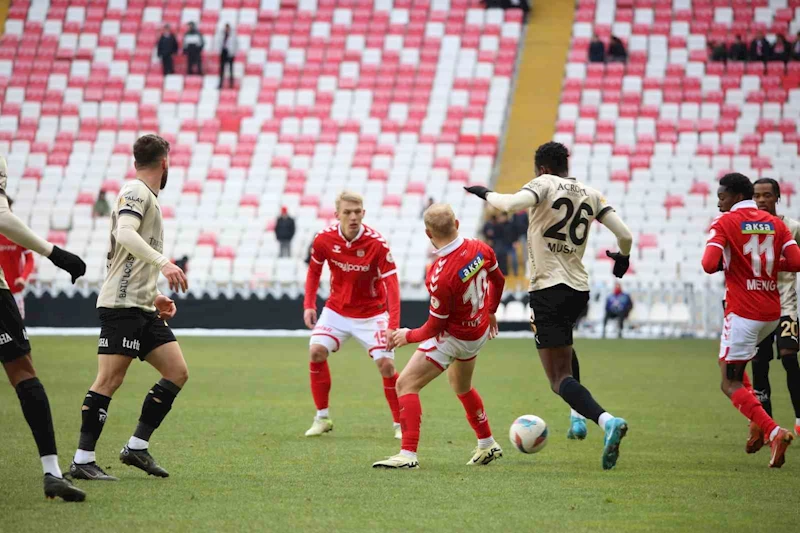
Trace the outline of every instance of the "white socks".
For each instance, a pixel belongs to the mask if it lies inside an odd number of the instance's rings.
[[[393,424],[393,428],[395,429],[400,428],[400,423],[394,422]]]
[[[409,459],[416,460],[417,458],[417,453],[406,450],[400,450],[400,455],[404,457]]]
[[[132,436],[129,440],[127,445],[129,449],[134,450],[142,450],[147,449],[149,444],[148,442],[134,436]]]
[[[614,418],[610,413],[606,412],[603,412],[599,417],[598,421],[598,425],[601,429],[605,430],[606,423]]]
[[[58,478],[62,478],[63,476],[58,463],[58,458],[56,454],[51,455],[41,456],[41,460],[44,474],[49,474],[53,476]]]
[[[570,411],[571,417],[582,419],[586,420],[585,419],[585,417],[573,409],[571,409],[571,413]]]
[[[96,460],[94,451],[88,451],[77,449],[74,458],[74,462],[77,464],[85,464],[97,461]]]
[[[328,408],[324,408],[326,409],[317,410],[317,418],[329,418],[329,413]]]
[[[490,437],[483,439],[478,439],[478,447],[481,448],[488,448],[495,444],[495,440],[491,435]]]

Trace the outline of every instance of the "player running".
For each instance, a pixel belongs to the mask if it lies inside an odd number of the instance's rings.
[[[771,390],[769,379],[769,365],[773,357],[773,343],[777,337],[778,357],[781,361],[786,372],[786,381],[796,418],[794,430],[796,435],[800,435],[800,367],[798,363],[798,318],[797,279],[796,273],[781,271],[778,275],[778,287],[781,303],[781,316],[777,330],[758,345],[757,352],[752,364],[754,391],[768,414],[772,417]],[[762,178],[754,182],[754,199],[759,209],[776,216],[776,204],[780,201],[781,194],[778,182],[770,178]],[[763,436],[757,425],[751,423],[751,436],[746,449],[756,451],[763,445]],[[796,241],[800,242],[800,222],[784,216],[780,216]]]
[[[24,290],[28,283],[28,280],[34,269],[34,257],[32,251],[24,247],[17,244],[3,235],[0,235],[0,267],[5,276],[6,283],[13,296],[23,321],[25,318],[25,311]],[[14,202],[10,197],[7,197],[9,210],[11,210]]]
[[[530,287],[531,320],[538,351],[552,390],[566,401],[574,411],[598,424],[605,433],[601,465],[605,469],[614,468],[618,459],[620,443],[629,427],[624,419],[614,417],[599,405],[588,390],[572,375],[573,329],[577,320],[589,301],[588,275],[582,262],[592,222],[596,219],[607,227],[617,238],[620,252],[606,254],[615,261],[613,272],[619,279],[627,272],[632,239],[631,232],[598,191],[568,176],[568,149],[560,143],[551,142],[540,145],[535,154],[535,177],[514,194],[499,194],[481,186],[466,187],[467,191],[482,198],[497,209],[513,213],[526,207],[529,211],[528,247],[532,275]]]
[[[158,477],[165,477],[169,475],[148,452],[150,437],[168,414],[176,397],[188,379],[188,370],[180,347],[166,321],[176,315],[176,305],[170,298],[158,292],[157,285],[159,270],[166,277],[172,291],[187,290],[187,282],[184,272],[162,255],[164,239],[162,217],[157,193],[167,185],[170,143],[156,135],[149,134],[138,138],[133,147],[137,178],[124,183],[111,216],[110,248],[107,257],[107,274],[97,300],[97,306],[101,327],[98,349],[98,373],[83,402],[79,445],[69,472],[75,479],[117,481],[116,477],[106,474],[95,461],[95,447],[106,421],[110,402],[114,393],[122,384],[129,366],[135,358],[148,362],[161,374],[161,378],[147,393],[136,430],[119,454],[121,462]]]
[[[343,192],[335,199],[336,215],[340,222],[318,233],[313,240],[305,288],[304,323],[312,332],[310,342],[310,379],[312,396],[317,410],[312,426],[306,431],[305,437],[318,436],[333,430],[333,423],[329,415],[329,397],[331,378],[327,360],[330,354],[339,350],[342,344],[352,337],[360,343],[375,362],[383,379],[384,392],[393,416],[395,438],[400,439],[399,411],[396,388],[397,374],[394,364],[394,353],[387,341],[399,325],[400,313],[400,299],[397,269],[385,239],[377,232],[362,223],[365,213],[362,196],[351,192]],[[316,299],[323,265],[327,261],[331,271],[331,295],[317,321]]]
[[[21,314],[2,272],[0,270],[0,359],[11,386],[15,388],[24,416],[31,430],[39,452],[44,472],[44,493],[47,498],[59,497],[67,501],[85,501],[85,493],[64,479],[58,463],[56,442],[48,396],[33,367],[30,344]],[[11,212],[6,192],[8,175],[6,159],[0,156],[0,235],[24,249],[29,249],[49,258],[56,266],[70,273],[73,283],[85,274],[86,266],[79,257],[42,239],[34,233],[17,217]]]
[[[426,234],[435,248],[436,259],[429,270],[426,282],[431,297],[428,321],[421,327],[411,330],[405,328],[394,331],[393,342],[396,347],[423,341],[403,370],[397,382],[402,430],[401,450],[398,454],[373,464],[375,468],[413,469],[419,467],[417,454],[422,414],[419,391],[446,370],[450,384],[465,409],[467,418],[478,439],[478,444],[468,465],[486,465],[502,456],[502,449],[493,438],[481,397],[472,386],[472,378],[478,353],[484,344],[497,334],[496,310],[500,302],[505,281],[492,249],[481,241],[462,238],[458,233],[459,224],[450,206],[443,204],[433,204],[424,213]]]
[[[726,297],[725,316],[721,338],[719,358],[722,379],[721,388],[740,412],[758,426],[771,443],[772,452],[769,467],[779,468],[785,463],[785,452],[794,437],[788,431],[778,426],[761,404],[746,381],[745,366],[756,354],[756,346],[776,329],[781,313],[781,303],[777,283],[778,270],[800,271],[800,249],[784,223],[778,218],[765,211],[760,211],[753,200],[754,188],[748,177],[738,173],[730,173],[721,178],[718,193],[718,207],[722,214],[712,224],[702,262],[703,269],[710,274],[723,269],[725,273]],[[781,261],[781,253],[786,259]]]

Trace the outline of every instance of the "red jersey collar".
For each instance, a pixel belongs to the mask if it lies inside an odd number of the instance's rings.
[[[751,208],[754,209],[758,209],[756,203],[752,200],[744,200],[737,203],[731,208],[731,212],[735,211],[738,209],[747,209]]]
[[[464,243],[464,239],[462,236],[458,236],[457,238],[441,248],[433,252],[436,256],[442,257],[446,256],[453,252],[457,249]]]
[[[356,236],[352,241],[348,241],[346,237],[343,234],[341,228],[341,224],[337,224],[337,229],[340,236],[345,242],[347,247],[349,247],[361,237],[365,230],[363,223],[360,227],[359,231]]]

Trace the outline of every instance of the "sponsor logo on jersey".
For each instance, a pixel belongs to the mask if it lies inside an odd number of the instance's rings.
[[[149,243],[152,248],[159,252],[159,253],[163,251],[163,241],[161,240],[155,239],[151,237],[149,240]]]
[[[13,341],[12,337],[7,333],[0,333],[0,345],[4,345]]]
[[[370,265],[361,265],[349,263],[344,263],[339,261],[333,260],[329,261],[338,267],[345,272],[370,272]]]
[[[132,350],[139,351],[140,349],[140,341],[137,339],[128,340],[126,337],[123,337],[122,344],[124,348]]]
[[[101,348],[107,348],[109,347],[109,343],[107,338],[99,338],[98,347]]]
[[[129,254],[123,267],[123,275],[120,281],[119,285],[118,298],[123,299],[127,297],[128,284],[129,285],[135,258],[132,254]]]
[[[462,326],[470,328],[474,328],[480,325],[481,320],[479,319],[474,319],[476,320],[462,321],[461,324]]]
[[[777,291],[777,282],[773,280],[747,279],[747,291]]]
[[[463,267],[459,269],[459,276],[462,282],[466,282],[470,280],[483,266],[485,262],[483,254],[479,252],[468,264]]]
[[[587,195],[586,189],[576,184],[560,183],[557,190],[560,191],[566,191],[569,193],[579,194],[583,195]]]
[[[333,245],[332,252],[335,253],[341,253],[341,250],[340,245]]]
[[[774,224],[771,222],[750,222],[742,221],[741,224],[741,233],[746,235],[753,234],[774,234],[775,232]]]

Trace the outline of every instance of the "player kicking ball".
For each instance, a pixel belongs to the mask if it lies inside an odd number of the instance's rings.
[[[778,287],[781,303],[781,316],[777,330],[761,342],[757,348],[757,353],[752,363],[753,381],[754,391],[768,415],[772,416],[771,389],[769,381],[769,365],[774,356],[773,345],[777,346],[778,356],[786,372],[786,381],[796,418],[794,430],[796,436],[800,435],[800,367],[798,363],[798,318],[797,275],[792,272],[779,272],[778,277]],[[754,199],[759,209],[777,217],[776,206],[781,196],[780,186],[776,180],[769,178],[762,178],[754,182]],[[763,434],[756,424],[750,423],[751,434],[745,449],[750,453],[758,451],[764,444]],[[780,216],[796,241],[800,242],[800,222],[785,216]]]
[[[164,275],[173,291],[187,290],[187,281],[184,272],[162,255],[164,238],[162,217],[157,193],[167,185],[169,161],[169,142],[156,135],[149,134],[138,138],[133,147],[137,179],[126,182],[119,194],[111,218],[110,248],[107,257],[107,274],[97,300],[97,305],[101,328],[98,346],[98,368],[97,377],[85,396],[81,410],[82,421],[79,444],[69,472],[74,479],[116,481],[116,477],[106,474],[95,461],[95,448],[106,421],[112,396],[121,385],[132,361],[137,358],[150,364],[161,374],[161,379],[150,388],[144,400],[138,425],[119,456],[122,463],[142,470],[157,477],[168,477],[168,472],[158,464],[148,451],[151,435],[161,424],[171,409],[175,398],[188,380],[188,370],[180,347],[166,321],[176,316],[176,304],[157,290],[159,271]]]
[[[529,212],[528,242],[532,276],[530,288],[531,320],[538,352],[552,389],[577,413],[596,422],[605,433],[601,463],[604,470],[614,468],[618,460],[620,443],[628,430],[627,422],[606,412],[573,374],[573,328],[589,300],[588,275],[582,261],[592,222],[598,220],[617,236],[620,253],[606,252],[615,262],[613,274],[620,278],[627,272],[632,238],[630,231],[600,193],[568,175],[568,149],[560,143],[551,142],[540,145],[535,154],[535,177],[514,194],[499,194],[481,186],[466,187],[467,191],[480,197],[496,208],[510,213],[527,208]]]
[[[63,477],[58,461],[56,442],[51,411],[47,394],[35,371],[31,356],[31,347],[19,308],[0,268],[0,361],[11,385],[16,391],[24,417],[32,433],[39,452],[44,474],[43,482],[45,497],[50,498],[59,497],[66,501],[76,502],[85,501],[86,494]],[[19,246],[32,250],[50,259],[53,264],[69,273],[73,283],[85,274],[86,266],[79,257],[44,240],[30,230],[25,223],[12,213],[6,194],[8,174],[6,159],[0,156],[0,234]]]
[[[426,233],[435,248],[436,259],[429,271],[425,282],[431,296],[429,320],[421,327],[413,330],[405,328],[395,331],[392,340],[395,347],[423,341],[403,370],[397,382],[402,432],[401,450],[398,454],[373,464],[373,468],[414,469],[419,467],[417,456],[422,414],[419,393],[425,386],[444,372],[448,372],[449,383],[464,407],[467,419],[478,437],[478,444],[468,465],[486,465],[502,456],[502,449],[493,438],[481,397],[472,386],[472,378],[478,353],[485,343],[497,334],[496,310],[500,302],[505,281],[492,249],[483,242],[458,236],[458,224],[450,205],[434,204],[423,213]]]
[[[319,436],[333,430],[333,423],[329,415],[329,395],[331,387],[331,378],[327,360],[330,354],[338,351],[343,343],[354,337],[374,361],[382,377],[385,396],[393,416],[395,438],[400,439],[399,411],[396,388],[397,374],[394,364],[394,354],[387,342],[393,331],[399,326],[400,312],[400,299],[397,269],[385,239],[376,231],[362,223],[365,213],[362,196],[351,192],[343,192],[335,199],[336,215],[339,221],[316,235],[313,242],[305,288],[304,309],[304,323],[312,331],[310,341],[310,379],[312,396],[317,410],[312,426],[305,433],[306,437]],[[331,272],[331,292],[321,314],[317,320],[316,300],[323,264],[327,261]]]
[[[781,316],[781,302],[777,281],[779,271],[800,271],[800,249],[783,221],[767,212],[759,210],[753,199],[754,187],[747,177],[737,172],[724,175],[718,184],[718,206],[722,214],[713,222],[702,261],[703,270],[711,275],[721,269],[725,272],[726,303],[719,355],[722,391],[742,414],[759,428],[771,445],[770,467],[779,468],[785,463],[785,452],[794,437],[790,432],[780,427],[764,409],[747,381],[745,371],[747,363],[755,356],[757,345],[774,332]]]

